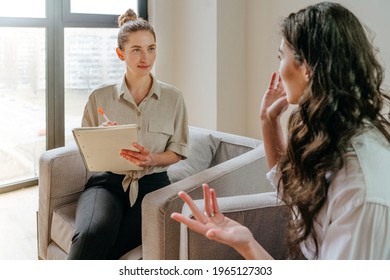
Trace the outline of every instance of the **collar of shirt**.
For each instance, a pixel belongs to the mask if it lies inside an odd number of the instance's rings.
[[[118,85],[116,89],[118,98],[122,97],[132,103],[135,103],[133,97],[130,92],[126,84],[125,78],[125,74],[121,81]],[[160,98],[161,92],[161,88],[157,80],[152,73],[150,75],[152,79],[152,86],[146,98],[149,98],[154,95],[158,99]]]

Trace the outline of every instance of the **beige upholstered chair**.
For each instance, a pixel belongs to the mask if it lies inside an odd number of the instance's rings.
[[[219,197],[255,194],[272,191],[265,177],[266,167],[264,152],[261,141],[254,139],[226,133],[194,127],[190,127],[189,155],[187,160],[179,162],[169,168],[168,173],[173,183],[160,190],[148,194],[144,199],[142,206],[142,247],[138,247],[122,257],[124,259],[180,259],[180,224],[170,218],[171,213],[181,211],[183,203],[176,193],[182,190],[188,192],[193,198],[198,199],[202,197],[201,183],[208,183],[217,190]],[[91,175],[86,169],[76,146],[71,146],[54,149],[43,153],[40,159],[39,182],[38,237],[38,254],[40,259],[66,259],[69,250],[74,229],[74,216],[78,197],[82,191],[86,182]],[[265,216],[268,224],[272,217]]]

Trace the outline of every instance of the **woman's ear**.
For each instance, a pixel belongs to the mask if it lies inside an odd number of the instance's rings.
[[[306,82],[310,82],[309,81],[311,77],[311,73],[312,74],[309,66],[306,61],[306,59],[301,66],[301,70],[303,75],[304,75]]]
[[[117,55],[119,59],[123,61],[124,59],[123,53],[121,49],[118,47],[117,46],[116,51]]]

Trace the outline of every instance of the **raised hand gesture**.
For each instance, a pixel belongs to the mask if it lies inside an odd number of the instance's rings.
[[[260,111],[260,117],[262,121],[272,121],[276,120],[287,110],[288,106],[287,98],[283,86],[282,81],[280,75],[277,79],[277,73],[273,71],[271,78],[269,86],[264,95],[262,101]]]
[[[285,150],[285,142],[282,128],[280,122],[280,117],[287,109],[289,104],[283,86],[280,75],[277,79],[277,74],[275,71],[271,77],[270,84],[263,97],[260,109],[260,117],[261,121],[263,138],[267,161],[269,168],[271,168],[278,163],[282,152]]]
[[[187,227],[196,232],[205,236],[209,239],[225,244],[233,248],[245,258],[250,259],[260,259],[271,258],[268,254],[254,239],[252,234],[248,228],[233,220],[225,216],[220,212],[216,197],[216,193],[214,189],[210,189],[207,184],[203,184],[204,200],[204,207],[205,211],[203,212],[198,208],[190,196],[184,192],[180,192],[179,195],[190,208],[195,219],[190,218],[178,213],[174,213],[170,216],[175,220],[186,225]]]

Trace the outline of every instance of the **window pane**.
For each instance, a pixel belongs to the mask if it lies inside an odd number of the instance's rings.
[[[46,63],[45,52],[45,28],[0,28],[0,82],[0,94],[1,114],[4,121],[1,125],[0,150],[0,185],[8,184],[37,177],[38,173],[38,160],[40,155],[46,148],[45,96],[46,84],[45,67]]]
[[[127,9],[132,8],[137,14],[138,8],[138,0],[115,0],[115,3],[111,0],[71,0],[71,13],[75,13],[98,14],[106,14],[119,15],[124,13]]]
[[[0,14],[1,17],[21,17],[40,18],[44,18],[46,15],[46,11],[45,0],[0,0],[0,7],[1,5]]]
[[[65,130],[66,143],[73,142],[72,128],[80,126],[83,112],[90,91],[95,87],[103,83],[114,81],[114,82],[121,78],[124,73],[124,65],[122,61],[118,59],[115,50],[117,43],[117,38],[118,28],[65,28]]]

